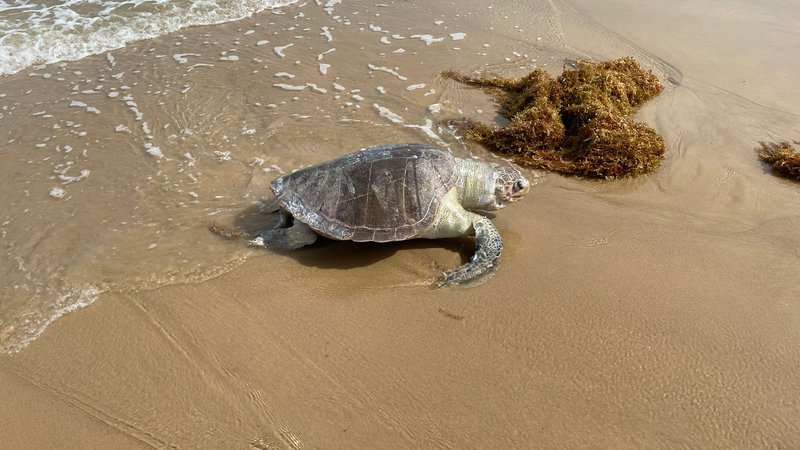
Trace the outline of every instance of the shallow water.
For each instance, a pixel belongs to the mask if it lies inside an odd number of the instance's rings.
[[[394,142],[424,142],[449,148],[462,157],[472,154],[450,129],[440,127],[437,119],[462,115],[456,105],[462,89],[438,79],[443,54],[454,61],[469,52],[469,59],[496,62],[489,50],[499,37],[494,32],[464,34],[458,23],[469,24],[470,18],[444,14],[418,26],[387,28],[380,13],[367,15],[360,5],[317,3],[288,7],[225,26],[191,28],[76,61],[37,66],[1,80],[4,172],[0,178],[4,199],[2,234],[6,248],[0,309],[0,351],[18,351],[61,315],[85,306],[109,292],[135,292],[167,284],[200,282],[236,267],[253,252],[241,242],[223,242],[206,230],[210,222],[232,223],[245,210],[256,219],[244,220],[251,229],[270,225],[271,218],[256,213],[272,179],[289,170],[371,146]],[[537,57],[512,50],[505,63],[491,70],[526,69],[559,65],[556,51],[535,50]],[[362,42],[361,48],[336,48],[339,41]],[[492,106],[486,99],[482,117],[493,120]]]

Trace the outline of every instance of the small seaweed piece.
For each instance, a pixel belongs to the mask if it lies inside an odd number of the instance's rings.
[[[761,142],[760,145],[756,150],[761,159],[770,165],[774,173],[796,181],[800,181],[800,152],[793,148],[789,142]]]
[[[221,224],[216,222],[212,222],[208,224],[209,230],[214,234],[224,239],[230,240],[234,240],[243,238],[247,236],[247,233],[227,225]]]
[[[666,150],[663,140],[652,128],[634,121],[632,115],[638,107],[661,92],[661,85],[656,75],[642,69],[635,59],[629,57],[603,62],[579,61],[576,69],[566,70],[555,80],[543,70],[537,69],[522,78],[514,79],[498,77],[479,78],[462,75],[451,70],[441,73],[445,77],[466,84],[482,88],[492,95],[499,104],[501,114],[511,121],[506,127],[498,128],[468,120],[464,122],[467,138],[482,144],[493,151],[513,156],[521,165],[553,171],[567,175],[603,178],[615,178],[640,175],[654,171],[659,165]]]

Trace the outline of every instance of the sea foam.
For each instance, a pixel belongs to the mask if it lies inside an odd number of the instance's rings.
[[[273,9],[295,3],[299,0],[174,0],[170,1],[156,0],[121,1],[117,0],[72,0],[49,6],[45,4],[31,4],[26,0],[14,0],[13,4],[1,3],[5,7],[0,7],[0,74],[12,74],[36,64],[75,60],[88,56],[123,47],[130,42],[165,35],[186,27],[235,21],[267,9]],[[113,66],[115,61],[111,56],[108,63]]]

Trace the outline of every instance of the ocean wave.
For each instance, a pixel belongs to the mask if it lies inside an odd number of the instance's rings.
[[[14,353],[18,352],[39,337],[49,325],[61,317],[90,305],[95,302],[100,293],[99,289],[93,285],[84,288],[71,290],[54,298],[52,302],[40,305],[40,308],[22,312],[7,322],[9,323],[0,322],[0,353]]]
[[[34,65],[76,60],[90,55],[120,48],[130,42],[162,36],[190,26],[214,24],[238,20],[268,9],[274,9],[295,3],[299,0],[133,0],[125,1],[69,0],[53,5],[47,0],[15,0],[11,3],[0,1],[0,74],[12,74]]]

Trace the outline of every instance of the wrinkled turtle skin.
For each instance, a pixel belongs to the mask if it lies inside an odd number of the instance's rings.
[[[497,265],[502,249],[502,239],[489,219],[472,211],[498,209],[518,199],[527,192],[530,183],[516,168],[457,158],[447,152],[421,144],[402,144],[372,148],[300,170],[275,180],[272,187],[284,219],[275,229],[261,233],[251,243],[271,248],[294,249],[313,243],[320,234],[331,239],[364,242],[386,242],[420,238],[443,238],[476,235],[476,252],[470,262],[446,274],[441,284],[456,284],[467,283],[488,272]]]

